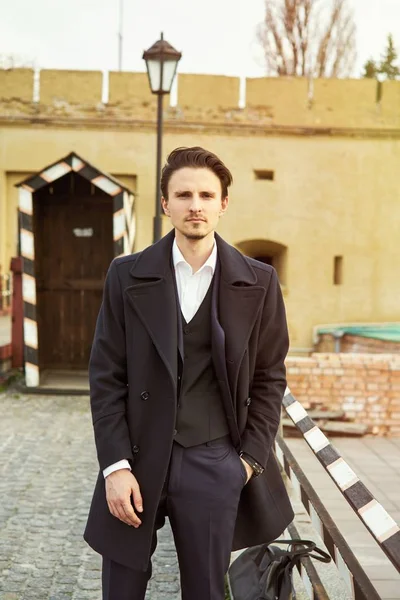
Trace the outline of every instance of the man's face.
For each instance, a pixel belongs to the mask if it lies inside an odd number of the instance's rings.
[[[185,237],[193,240],[205,238],[216,229],[220,216],[226,211],[228,203],[228,197],[222,199],[222,189],[220,179],[208,168],[197,168],[185,167],[173,172],[168,185],[168,200],[162,197],[162,204],[165,214],[171,218],[171,222],[175,229]]]

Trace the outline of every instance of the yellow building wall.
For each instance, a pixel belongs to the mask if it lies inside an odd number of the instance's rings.
[[[40,100],[41,104],[52,104],[53,102],[61,100],[65,102],[87,104],[100,102],[102,93],[103,73],[95,71],[57,70],[42,70],[40,73]]]
[[[341,79],[320,79],[313,82],[312,104],[311,113],[316,124],[343,127],[368,127],[375,124],[379,116],[379,108],[376,104],[377,82],[372,79],[351,80]]]
[[[116,104],[131,105],[133,101],[142,103],[145,105],[156,105],[156,97],[151,93],[148,80],[147,73],[113,72],[109,72],[109,103]]]
[[[259,115],[272,122],[276,121],[282,124],[297,124],[305,121],[308,123],[307,105],[308,101],[308,83],[306,78],[264,78],[249,78],[246,82],[246,103],[249,108],[258,111]]]
[[[237,107],[239,103],[239,92],[240,80],[236,77],[232,77],[212,75],[203,75],[181,74],[178,79],[179,91],[179,105],[185,108],[197,107],[204,108],[215,107],[217,106],[223,109]]]
[[[382,93],[381,108],[382,120],[392,126],[400,126],[400,81],[385,81],[382,86]]]
[[[15,98],[24,101],[31,102],[33,99],[33,92],[34,74],[32,69],[24,69],[0,69],[0,99],[13,99]]]
[[[400,280],[398,276],[400,213],[398,171],[400,160],[400,132],[396,128],[400,104],[396,104],[400,91],[397,85],[384,85],[381,104],[375,102],[375,82],[359,82],[363,91],[357,101],[357,85],[350,85],[348,94],[360,108],[360,122],[354,107],[342,107],[346,97],[345,86],[314,82],[314,105],[307,107],[307,83],[300,79],[292,85],[299,97],[293,99],[295,118],[290,129],[290,83],[285,80],[271,102],[277,112],[269,119],[282,119],[271,127],[263,120],[256,120],[254,110],[269,111],[263,85],[255,85],[242,112],[240,125],[226,123],[226,112],[221,117],[221,124],[207,124],[208,108],[194,107],[204,119],[204,124],[193,127],[167,108],[163,147],[163,158],[177,146],[201,145],[218,154],[232,171],[234,180],[228,212],[221,221],[218,231],[230,243],[236,245],[257,239],[270,241],[287,247],[286,272],[284,291],[290,330],[292,350],[296,352],[312,347],[312,327],[324,323],[399,321]],[[5,271],[16,250],[16,214],[17,192],[13,186],[16,180],[39,170],[74,150],[97,167],[117,176],[136,191],[136,251],[151,243],[155,197],[155,123],[131,124],[112,112],[113,120],[92,124],[89,118],[80,125],[59,120],[58,116],[35,125],[0,120],[0,263]],[[335,256],[343,256],[343,285],[333,285],[333,264]],[[256,180],[254,170],[274,170],[274,181]],[[168,219],[163,219],[164,234],[170,229]],[[216,97],[215,116],[221,101]],[[345,126],[348,121],[348,130],[334,130]],[[325,122],[318,131],[319,118]]]

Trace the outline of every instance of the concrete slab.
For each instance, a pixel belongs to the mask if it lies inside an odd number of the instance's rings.
[[[88,395],[90,390],[89,386],[88,371],[82,371],[44,370],[40,375],[40,385],[35,388],[27,388],[24,382],[18,384],[17,388],[24,393],[29,394],[62,395]]]
[[[0,315],[0,346],[2,346],[10,343],[11,341],[11,315]]]
[[[61,390],[72,389],[83,391],[89,391],[88,371],[75,371],[51,370],[45,371],[41,374],[41,383],[40,387],[44,390],[53,388]]]

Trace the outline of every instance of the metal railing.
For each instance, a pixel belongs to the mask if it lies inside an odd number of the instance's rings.
[[[7,312],[11,310],[12,298],[12,273],[6,273],[2,274],[0,271],[0,312]]]
[[[283,407],[321,464],[352,508],[394,566],[400,573],[400,529],[398,525],[362,482],[325,435],[308,415],[301,403],[295,399],[287,387],[283,402]],[[313,525],[320,535],[337,568],[354,600],[380,600],[380,597],[349,546],[287,445],[281,436],[277,435],[275,442],[275,451],[277,458],[291,482],[296,493],[310,517]]]
[[[296,567],[310,600],[329,600],[329,594],[324,584],[321,579],[319,574],[311,558],[307,556],[303,556],[300,560]],[[301,536],[293,521],[288,527],[287,530],[291,539],[300,539]]]

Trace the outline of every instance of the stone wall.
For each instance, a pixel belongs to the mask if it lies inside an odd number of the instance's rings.
[[[109,104],[114,105],[123,105],[142,104],[142,106],[152,106],[155,110],[156,102],[156,96],[151,93],[147,73],[109,72]]]
[[[62,101],[73,104],[94,105],[101,102],[102,92],[102,80],[103,76],[101,72],[68,70],[63,71],[55,70],[42,70],[40,73],[40,103],[48,105]]]
[[[15,99],[17,99],[23,102],[33,102],[33,71],[30,69],[24,69],[20,69],[0,70],[0,101],[9,101]]]
[[[169,108],[165,101],[166,119],[172,121],[228,122],[303,127],[335,127],[340,128],[391,129],[400,127],[400,81],[389,81],[381,83],[368,79],[319,79],[312,81],[302,78],[280,77],[246,78],[240,99],[240,78],[215,75],[177,73],[177,107]],[[92,71],[62,70],[43,70],[38,73],[37,79],[38,101],[33,103],[34,71],[29,69],[0,70],[0,109],[4,116],[30,115],[78,115],[100,118],[121,118],[154,119],[156,102],[150,91],[146,73],[120,72],[105,73]],[[108,89],[108,102],[102,103],[104,83]]]
[[[273,254],[283,288],[288,317],[292,354],[307,356],[313,349],[313,329],[318,323],[370,323],[399,321],[400,280],[398,276],[398,224],[400,220],[398,169],[400,162],[400,81],[383,83],[381,101],[377,102],[377,82],[370,80],[315,80],[312,85],[304,78],[258,78],[240,82],[237,77],[179,74],[177,84],[177,106],[172,106],[164,99],[163,161],[170,151],[179,146],[201,145],[219,155],[233,172],[234,182],[230,195],[230,208],[218,226],[219,233],[233,245],[254,256]],[[35,79],[35,98],[33,102],[34,74],[32,70],[0,71],[0,266],[6,273],[18,247],[18,190],[14,185],[74,150],[98,168],[121,177],[136,192],[136,251],[151,244],[155,194],[156,144],[156,99],[150,92],[146,73],[65,71],[41,71]],[[335,258],[342,257],[342,284],[335,282]],[[258,177],[259,171],[271,172],[271,180]],[[169,219],[163,219],[163,234],[170,229]]]
[[[400,356],[388,354],[332,354],[316,353],[306,358],[287,357],[287,370],[288,384],[294,397],[307,408],[313,403],[322,403],[324,409],[345,411],[347,417],[368,425],[372,434],[400,436]]]
[[[178,76],[178,104],[184,108],[189,109],[195,106],[206,108],[216,108],[227,109],[238,108],[239,104],[239,78],[211,75],[200,75],[182,74]]]

